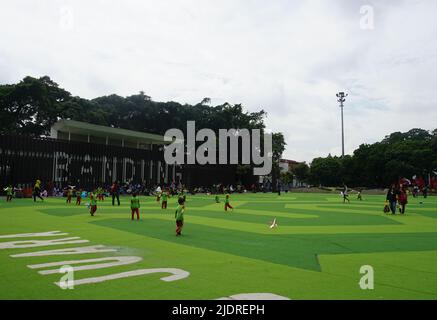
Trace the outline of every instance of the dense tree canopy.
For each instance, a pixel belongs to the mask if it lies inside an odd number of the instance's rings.
[[[17,84],[7,85],[0,85],[0,134],[20,134],[36,136],[49,134],[50,126],[59,119],[69,119],[109,126],[160,134],[164,134],[167,129],[174,128],[185,129],[187,120],[195,120],[197,128],[210,128],[216,131],[220,128],[245,128],[250,129],[257,128],[264,129],[264,120],[266,113],[262,110],[258,112],[246,112],[241,104],[232,105],[227,103],[214,107],[209,105],[210,99],[206,98],[196,105],[182,105],[176,102],[155,102],[143,92],[127,97],[112,95],[100,97],[90,100],[72,96],[69,92],[61,88],[48,77],[37,78],[27,77]]]
[[[73,96],[67,91],[61,88],[47,76],[39,78],[27,77],[18,83],[10,85],[0,85],[0,134],[16,134],[34,136],[43,136],[49,134],[51,126],[59,119],[68,119],[87,122],[95,124],[159,134],[164,135],[169,128],[176,128],[186,132],[186,121],[196,121],[196,129],[209,128],[218,133],[218,129],[265,129],[264,120],[267,114],[264,110],[257,112],[246,112],[241,104],[232,105],[228,103],[216,106],[210,106],[211,100],[205,97],[200,103],[194,105],[182,104],[175,102],[156,102],[143,92],[126,97],[122,97],[114,94],[89,100]],[[275,133],[273,137],[274,163],[278,162],[285,148],[284,136],[280,133]],[[239,175],[248,170],[240,167]]]
[[[352,186],[369,187],[385,187],[403,177],[410,179],[415,175],[427,178],[429,174],[437,169],[437,129],[431,132],[421,129],[413,129],[404,133],[396,132],[386,137],[380,142],[372,144],[363,144],[356,150],[352,156],[346,156],[342,158],[329,156],[325,158],[317,158],[312,161],[308,181],[313,184],[329,186],[337,186],[345,183]]]

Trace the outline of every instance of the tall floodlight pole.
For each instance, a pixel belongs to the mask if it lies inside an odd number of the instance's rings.
[[[344,102],[346,101],[346,97],[349,95],[342,92],[340,92],[337,94],[336,95],[340,104],[341,112],[341,118],[342,136],[342,156],[343,158],[345,154],[344,139],[344,118],[343,114]]]

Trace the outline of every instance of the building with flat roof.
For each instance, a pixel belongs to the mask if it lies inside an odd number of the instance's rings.
[[[151,150],[154,145],[164,145],[169,143],[164,140],[164,136],[136,131],[118,128],[104,126],[71,120],[60,120],[53,125],[50,133],[50,137],[55,139],[101,144],[105,145],[138,149]]]

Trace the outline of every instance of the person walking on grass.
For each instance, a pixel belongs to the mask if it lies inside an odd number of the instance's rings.
[[[72,197],[73,195],[73,191],[71,187],[70,186],[67,190],[67,198],[66,203],[71,204]]]
[[[394,184],[389,188],[386,198],[387,202],[388,201],[390,209],[392,213],[392,215],[396,215],[397,199],[399,192],[395,184]]]
[[[132,194],[131,203],[131,215],[133,221],[135,213],[137,217],[137,220],[139,220],[139,213],[140,203],[139,198],[138,198],[136,193],[134,193]]]
[[[406,206],[408,203],[408,196],[406,187],[405,186],[400,189],[398,197],[399,205],[399,212],[403,215],[405,214]]]
[[[346,200],[349,204],[350,202],[350,201],[348,197],[349,196],[348,193],[348,188],[344,183],[342,193],[343,200],[343,203],[346,203]]]
[[[176,236],[181,236],[182,229],[184,224],[184,220],[185,204],[185,199],[184,201],[183,197],[179,197],[178,200],[178,206],[175,212],[176,226]]]
[[[227,210],[228,208],[231,209],[233,211],[234,208],[230,205],[230,195],[228,194],[226,194],[225,201],[225,208],[224,206],[225,211],[229,211]]]
[[[429,189],[428,185],[425,185],[422,190],[423,195],[424,199],[427,199],[428,195],[428,191]]]
[[[119,195],[120,197],[120,190],[117,181],[116,181],[112,184],[111,188],[112,202],[113,207],[115,204],[115,199],[117,199],[118,206],[120,206],[120,200]]]
[[[35,203],[36,201],[37,196],[39,198],[43,201],[45,200],[41,197],[41,182],[38,178],[38,180],[36,180],[33,190],[33,197]]]
[[[81,204],[82,190],[79,189],[76,193],[76,205],[80,205]]]
[[[162,192],[161,199],[162,203],[161,204],[161,209],[167,209],[168,198],[169,196],[169,191],[165,189]]]
[[[90,195],[90,212],[91,216],[95,216],[94,215],[97,210],[97,197],[95,193],[93,192],[91,192]]]

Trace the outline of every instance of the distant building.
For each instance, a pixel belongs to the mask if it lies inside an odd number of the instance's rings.
[[[279,165],[281,172],[281,173],[292,172],[293,172],[293,169],[298,165],[302,163],[297,161],[285,159],[281,159]],[[307,185],[298,180],[294,177],[293,180],[292,184],[291,182],[291,187],[295,188],[299,187],[303,187]]]
[[[281,159],[279,165],[281,172],[281,173],[290,171],[294,170],[292,169],[299,164],[301,163],[293,160]]]

